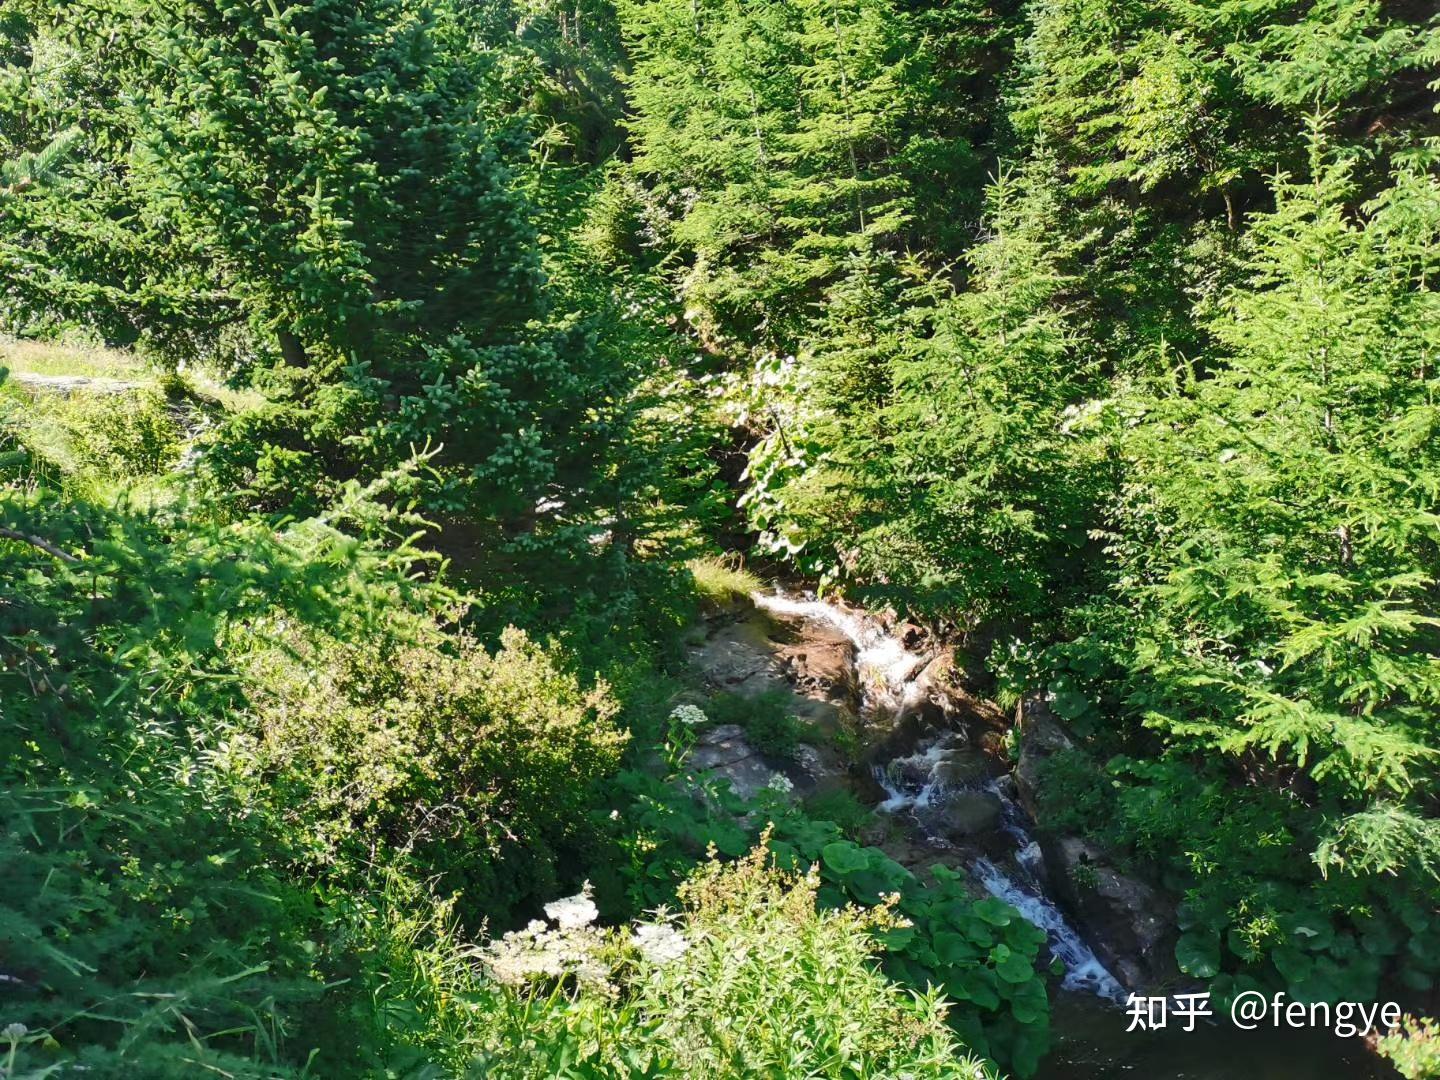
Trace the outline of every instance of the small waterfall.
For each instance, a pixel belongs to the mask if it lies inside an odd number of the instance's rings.
[[[941,774],[941,768],[961,740],[947,731],[909,756],[876,768],[875,777],[887,795],[876,810],[892,814],[908,812],[935,847],[954,846],[926,829],[926,819],[943,808],[948,797],[962,791],[984,791],[1000,800],[1002,830],[1014,840],[1013,867],[1008,874],[986,855],[975,855],[967,869],[990,893],[1015,907],[1021,915],[1046,933],[1050,951],[1064,963],[1063,989],[1093,994],[1117,1002],[1123,1002],[1126,992],[1046,893],[1043,881],[1044,868],[1040,845],[1030,832],[1031,824],[1024,810],[1011,797],[1003,784],[993,778],[971,786],[949,784]],[[917,785],[913,777],[924,777]]]
[[[780,594],[754,593],[751,598],[758,608],[776,615],[819,623],[840,632],[854,644],[856,677],[861,694],[862,714],[869,716],[882,713],[897,714],[908,705],[914,704],[913,698],[919,689],[914,682],[915,677],[934,656],[909,651],[901,637],[884,628],[878,621],[830,603],[812,598],[798,599]]]
[[[1027,886],[1005,874],[986,857],[980,856],[971,863],[970,870],[989,892],[1015,907],[1025,919],[1046,932],[1051,953],[1066,965],[1061,987],[1068,990],[1088,992],[1119,1003],[1125,1001],[1125,991],[1055,905],[1032,880]]]
[[[967,748],[959,732],[943,731],[918,746],[913,753],[876,766],[875,779],[887,796],[875,809],[891,815],[907,814],[935,848],[953,849],[954,845],[926,826],[944,812],[947,800],[964,791],[989,793],[1000,801],[1000,828],[1014,843],[1014,854],[1004,859],[1007,870],[985,855],[976,853],[967,865],[972,876],[992,894],[1012,905],[1029,921],[1046,932],[1051,953],[1065,964],[1063,988],[1123,1002],[1126,992],[1045,892],[1043,859],[1028,817],[1001,782],[988,777],[969,783],[954,783],[944,770],[952,755]],[[752,599],[758,608],[779,616],[807,620],[838,630],[856,646],[855,664],[863,714],[867,719],[897,715],[918,704],[925,690],[917,676],[935,656],[911,650],[900,637],[873,618],[818,599],[756,593]]]

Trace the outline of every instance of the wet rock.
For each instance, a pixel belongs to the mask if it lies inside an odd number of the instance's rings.
[[[967,685],[968,679],[957,659],[954,647],[946,646],[935,652],[916,677],[916,682],[922,686],[927,697],[952,721],[972,732],[987,730],[1004,731],[1010,726],[1009,717],[991,702],[971,692]]]
[[[792,767],[785,770],[794,782],[796,792],[803,796],[843,789],[854,791],[858,795],[868,795],[872,789],[869,785],[857,790],[859,780],[852,773],[842,755],[832,747],[802,744],[797,747]],[[874,779],[867,776],[868,784],[874,786]]]
[[[773,615],[775,626],[775,654],[783,665],[792,685],[803,693],[852,704],[857,701],[857,689],[855,677],[856,647],[853,641],[838,629]]]
[[[919,745],[934,728],[920,715],[912,713],[901,717],[889,728],[872,729],[873,740],[865,753],[866,762],[883,768],[888,762],[909,757],[915,753]]]
[[[838,633],[819,639],[809,640],[781,649],[779,655],[789,668],[793,684],[803,692],[816,693],[842,701],[854,701],[856,690],[854,678],[855,645]]]
[[[1074,743],[1042,697],[1033,696],[1023,700],[1017,709],[1016,724],[1019,737],[1020,755],[1014,771],[1014,776],[1019,800],[1031,817],[1039,822],[1038,803],[1039,774],[1042,762],[1053,754],[1074,748]]]
[[[994,761],[1003,763],[1008,761],[1009,745],[1005,734],[1001,732],[985,730],[974,736],[975,744],[989,757]]]
[[[982,785],[989,779],[992,769],[990,759],[981,751],[966,748],[947,752],[942,755],[934,770],[934,779],[949,788],[972,788]]]
[[[1017,788],[1012,774],[1007,773],[996,779],[995,789],[1002,799],[1012,802],[1017,801]]]
[[[1003,805],[1000,799],[992,793],[975,791],[960,791],[946,798],[943,809],[939,812],[937,825],[942,833],[953,838],[963,838],[972,837],[998,829],[1002,821]]]
[[[921,755],[890,760],[884,767],[885,778],[893,786],[904,791],[915,792],[925,786],[930,780],[934,763]]]
[[[1118,871],[1100,849],[1079,837],[1042,837],[1041,848],[1052,891],[1084,928],[1085,935],[1100,960],[1130,990],[1147,993],[1169,986],[1179,976],[1172,957],[1177,930],[1174,904],[1158,890],[1137,878]]]

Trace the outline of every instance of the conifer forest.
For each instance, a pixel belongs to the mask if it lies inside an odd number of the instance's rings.
[[[0,0],[0,1080],[943,1080],[1416,1080],[1440,1077],[1440,17],[1434,0]]]

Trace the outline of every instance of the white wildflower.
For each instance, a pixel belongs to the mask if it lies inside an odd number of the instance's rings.
[[[0,1036],[12,1042],[17,1042],[28,1034],[28,1028],[23,1023],[13,1022],[0,1031]]]
[[[689,726],[694,726],[706,723],[708,718],[700,708],[692,704],[682,704],[673,709],[670,715],[671,719]]]
[[[632,941],[645,959],[655,964],[663,964],[677,959],[685,953],[689,947],[689,943],[680,931],[667,924],[641,924],[635,929]]]
[[[561,929],[573,929],[589,925],[598,918],[598,909],[591,899],[590,895],[591,887],[586,881],[581,893],[555,901],[544,906],[546,916],[557,923]]]
[[[788,777],[779,772],[773,774],[767,785],[769,789],[782,794],[788,794],[794,791],[794,784]]]

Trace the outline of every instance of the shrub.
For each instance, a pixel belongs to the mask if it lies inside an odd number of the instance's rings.
[[[26,453],[26,471],[56,485],[66,478],[131,480],[164,472],[178,461],[181,448],[181,431],[166,396],[155,388],[117,393],[78,392],[67,395],[14,390],[9,392],[22,403],[19,408],[7,410],[0,441]]]
[[[806,814],[814,819],[833,822],[848,839],[854,839],[875,821],[875,814],[851,791],[842,787],[816,794],[805,800],[804,806]]]
[[[745,728],[748,740],[761,753],[780,758],[789,758],[794,754],[803,730],[800,721],[789,712],[790,696],[782,691],[770,691],[752,697],[726,692],[712,698],[706,711],[712,720],[721,724],[738,724]]]
[[[945,1023],[946,1008],[935,992],[914,993],[891,984],[876,967],[877,933],[905,925],[890,907],[817,910],[818,875],[785,874],[771,867],[763,845],[733,864],[707,863],[680,889],[684,908],[675,922],[638,927],[633,933],[608,935],[585,928],[527,931],[519,945],[546,951],[547,959],[533,966],[551,979],[557,974],[552,960],[563,955],[577,977],[556,991],[549,984],[505,999],[489,998],[492,1049],[485,1059],[495,1077],[552,1077],[563,1062],[584,1075],[695,1077],[806,1076],[956,1078],[984,1076],[983,1064],[964,1053]]]
[[[1406,1080],[1430,1080],[1440,1076],[1440,1024],[1427,1017],[1405,1016],[1400,1028],[1379,1040],[1377,1048],[1381,1056],[1389,1060]]]
[[[747,726],[747,735],[751,744],[763,754],[786,759],[793,757],[798,745],[802,729],[798,720],[785,709],[758,709],[751,717]]]
[[[681,881],[711,844],[720,854],[738,858],[761,836],[761,824],[771,820],[770,845],[779,868],[797,873],[814,866],[819,873],[818,904],[830,910],[854,904],[872,908],[898,902],[895,911],[911,924],[876,930],[885,949],[882,966],[889,977],[915,990],[937,987],[954,1002],[949,1018],[967,1047],[1001,1061],[1020,1076],[1032,1074],[1049,1044],[1049,1004],[1039,955],[1046,936],[1006,903],[990,897],[977,901],[961,874],[942,865],[934,867],[928,884],[880,850],[850,842],[835,823],[801,813],[793,805],[764,790],[750,804],[719,786],[699,784],[699,790],[627,770],[618,780],[634,801],[620,813],[625,827],[634,834],[624,843],[632,859],[624,869],[633,906],[652,908],[672,902]]]
[[[1093,835],[1103,832],[1114,820],[1116,796],[1108,780],[1082,750],[1061,750],[1043,759],[1039,765],[1036,785],[1040,825],[1061,832],[1077,832]]]
[[[413,642],[342,642],[320,637],[279,637],[280,645],[256,647],[246,662],[253,686],[251,718],[229,743],[228,763],[238,782],[303,837],[313,865],[354,873],[378,859],[394,858],[465,892],[465,912],[505,924],[526,900],[558,891],[563,860],[589,843],[589,811],[599,782],[617,767],[627,736],[613,724],[615,705],[604,682],[586,690],[544,649],[519,630],[507,629],[493,655],[465,634],[447,635],[432,627]],[[274,629],[257,623],[251,632],[255,638]]]
[[[338,929],[348,914],[330,891],[284,873],[292,839],[256,804],[240,800],[213,768],[225,717],[240,690],[218,645],[224,621],[288,603],[293,620],[312,618],[341,634],[364,622],[366,601],[396,598],[375,576],[361,589],[354,572],[368,557],[333,533],[313,545],[284,530],[202,528],[179,507],[158,506],[143,513],[67,499],[43,489],[0,489],[0,521],[16,535],[41,538],[50,548],[6,541],[0,552],[7,589],[0,611],[0,792],[0,1025],[26,1029],[0,1051],[7,1075],[181,1078],[211,1072],[256,1079],[300,1076],[314,1048],[322,1075],[357,1075],[354,1041],[337,1037],[353,999]]]

